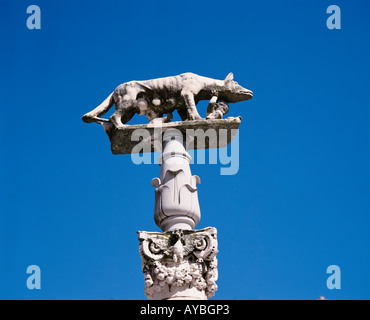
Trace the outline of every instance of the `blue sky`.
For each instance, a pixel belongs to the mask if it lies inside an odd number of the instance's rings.
[[[370,107],[368,95],[370,82],[370,6],[368,1],[245,1],[49,1],[5,1],[0,3],[0,102],[2,113],[0,120],[1,165],[0,178],[0,299],[145,299],[136,230],[160,231],[153,221],[154,190],[150,185],[151,179],[159,175],[159,165],[134,165],[129,155],[112,155],[108,138],[99,125],[82,123],[81,116],[101,103],[118,84],[132,80],[142,80],[191,72],[222,80],[231,70],[239,83],[255,92],[252,100],[231,105],[229,116],[242,116],[239,137],[240,153],[238,174],[230,176],[220,175],[220,165],[192,165],[192,173],[201,176],[199,194],[202,218],[197,228],[213,226],[218,229],[219,251],[219,289],[214,299],[316,299],[322,295],[330,299],[370,299],[369,217],[370,209]],[[33,3],[41,8],[41,30],[28,30],[26,8]],[[328,30],[326,8],[333,3],[341,8],[341,30]],[[328,265],[338,265],[341,270],[341,290],[329,290],[326,286]],[[28,290],[26,268],[35,264],[41,268],[41,290]],[[205,113],[204,103],[199,112]]]

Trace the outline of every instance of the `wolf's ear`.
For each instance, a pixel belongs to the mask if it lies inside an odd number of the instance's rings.
[[[230,72],[227,76],[224,81],[225,83],[229,83],[229,82],[233,81],[234,77],[232,72]]]

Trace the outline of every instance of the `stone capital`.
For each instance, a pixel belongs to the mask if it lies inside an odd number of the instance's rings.
[[[182,299],[198,299],[203,300],[213,296],[217,288],[216,281],[218,277],[217,264],[216,256],[218,252],[217,245],[217,230],[212,227],[199,230],[189,230],[177,229],[163,233],[155,232],[137,231],[140,242],[139,247],[145,283],[145,294],[149,300]]]

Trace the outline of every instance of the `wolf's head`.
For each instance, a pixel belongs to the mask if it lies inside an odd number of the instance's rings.
[[[225,82],[224,83],[218,95],[219,99],[225,100],[226,101],[230,103],[233,103],[247,100],[251,99],[253,95],[252,91],[242,87],[238,83],[233,80],[233,73],[229,73],[223,82]]]

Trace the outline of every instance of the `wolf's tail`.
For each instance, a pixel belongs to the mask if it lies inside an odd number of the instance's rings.
[[[109,120],[100,118],[100,116],[104,115],[114,104],[114,100],[113,93],[115,92],[112,92],[100,105],[91,111],[85,114],[82,118],[83,121],[88,123],[95,122],[106,122]]]

